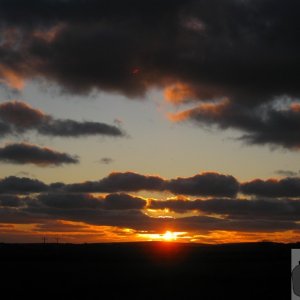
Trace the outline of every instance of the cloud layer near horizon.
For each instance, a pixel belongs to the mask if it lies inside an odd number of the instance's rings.
[[[144,175],[132,172],[114,172],[97,181],[90,181],[66,184],[61,182],[46,184],[39,180],[23,177],[10,176],[0,179],[0,194],[21,194],[47,192],[74,193],[108,193],[131,192],[147,191],[168,192],[175,195],[182,195],[194,197],[198,196],[207,197],[218,197],[235,198],[239,193],[249,197],[284,198],[300,198],[300,177],[287,177],[279,179],[273,178],[264,180],[260,179],[256,179],[246,182],[240,182],[231,175],[226,175],[214,172],[203,172],[190,177],[169,179],[151,175]]]
[[[265,200],[213,199],[207,200],[199,199],[194,201],[180,200],[169,200],[163,201],[151,200],[149,206],[144,199],[126,194],[110,194],[103,197],[89,194],[57,193],[44,193],[30,197],[6,196],[0,196],[0,209],[1,223],[8,224],[8,223],[17,224],[46,223],[50,221],[61,220],[76,222],[81,222],[92,225],[103,226],[113,226],[133,229],[139,231],[160,232],[168,228],[176,231],[206,231],[215,230],[268,232],[292,230],[299,230],[300,226],[297,222],[300,218],[300,200]],[[158,210],[167,209],[181,213],[194,210],[194,215],[174,218],[163,218],[151,217],[142,211],[148,208]],[[197,210],[199,214],[195,214]]]
[[[36,179],[13,177],[7,177],[0,180],[0,216],[1,224],[39,224],[41,228],[49,226],[54,222],[66,221],[93,226],[110,226],[129,229],[139,232],[161,232],[165,230],[197,232],[227,231],[257,233],[296,231],[300,230],[298,222],[300,218],[300,178],[291,177],[265,180],[256,179],[248,182],[239,182],[232,176],[206,172],[187,178],[164,179],[160,177],[143,175],[131,172],[124,173],[113,173],[99,181],[74,184],[55,183],[51,184],[46,184]],[[176,195],[176,198],[161,200],[141,197],[127,192],[137,192],[142,190],[163,192],[167,191]],[[165,216],[166,212],[178,214],[174,217],[158,217]],[[236,197],[238,193],[244,197]],[[188,201],[187,196],[193,196]]]

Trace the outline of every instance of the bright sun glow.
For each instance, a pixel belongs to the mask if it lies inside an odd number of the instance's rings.
[[[187,232],[177,232],[169,231],[169,230],[164,233],[154,233],[148,234],[150,233],[144,233],[138,234],[139,237],[148,240],[153,241],[157,240],[162,241],[172,241],[179,240],[183,241],[186,240],[190,240],[191,237],[188,234],[187,236]]]
[[[162,236],[165,241],[171,241],[176,240],[177,235],[173,232],[169,231],[166,231],[164,235]]]

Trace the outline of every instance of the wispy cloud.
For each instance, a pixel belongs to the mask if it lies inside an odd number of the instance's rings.
[[[114,162],[114,159],[108,157],[104,157],[102,158],[98,161],[102,164],[106,164],[106,165],[110,164]]]

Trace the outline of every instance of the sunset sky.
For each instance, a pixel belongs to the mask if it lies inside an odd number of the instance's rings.
[[[300,84],[299,1],[291,0],[145,0],[111,1],[81,0],[0,0],[0,242],[41,242],[45,236],[49,242],[61,241],[74,243],[95,242],[161,240],[207,243],[220,243],[269,240],[279,242],[300,241]]]

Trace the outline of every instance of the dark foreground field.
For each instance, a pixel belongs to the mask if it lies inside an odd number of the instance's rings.
[[[1,299],[142,299],[273,299],[291,299],[290,293],[291,287],[290,277],[291,267],[291,248],[300,248],[300,244],[289,245],[268,243],[215,245],[182,244],[170,243],[150,242],[143,243],[89,244],[81,245],[59,244],[21,244],[17,245],[5,244],[0,244],[0,266],[1,276],[0,287]]]

